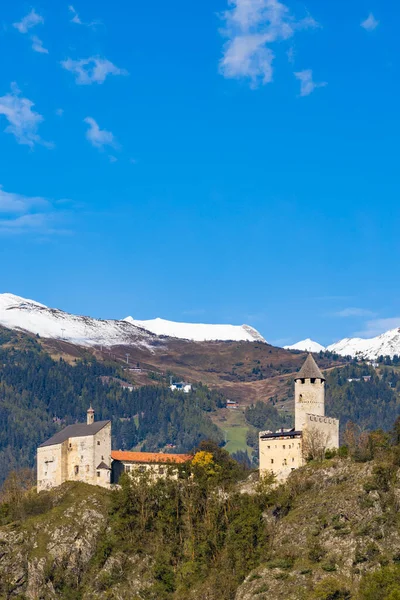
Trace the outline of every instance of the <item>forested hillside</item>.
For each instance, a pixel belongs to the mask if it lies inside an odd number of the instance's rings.
[[[350,436],[338,455],[312,462],[292,473],[287,483],[274,488],[268,478],[260,482],[233,461],[225,451],[210,443],[201,444],[192,463],[182,466],[179,479],[168,478],[155,480],[138,471],[134,479],[124,474],[120,488],[112,491],[70,481],[49,492],[29,491],[29,479],[24,473],[12,475],[0,491],[0,597],[9,599],[38,598],[46,600],[397,600],[400,596],[400,527],[398,518],[400,485],[400,425],[398,421],[390,434],[375,432],[368,435]]]
[[[176,452],[191,451],[203,438],[221,442],[221,433],[208,417],[207,412],[214,410],[225,402],[222,395],[199,385],[189,394],[172,392],[165,386],[147,386],[131,391],[117,383],[124,378],[124,373],[119,366],[99,362],[94,359],[80,360],[71,365],[63,360],[54,361],[34,338],[2,329],[0,333],[0,462],[1,466],[0,480],[4,479],[10,469],[33,465],[37,446],[65,425],[85,420],[87,407],[92,404],[95,409],[97,419],[112,419],[113,448],[129,449],[138,444],[143,444],[143,449],[156,450],[170,444]]]

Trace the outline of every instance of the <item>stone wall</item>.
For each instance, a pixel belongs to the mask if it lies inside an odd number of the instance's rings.
[[[96,469],[102,461],[111,468],[111,423],[109,423],[94,435],[76,437],[72,437],[60,444],[38,448],[37,455],[37,491],[61,485],[64,481],[80,481],[90,484],[106,487],[110,486],[110,471]]]
[[[318,379],[313,380],[309,379],[297,379],[295,382],[295,427],[296,431],[300,431],[305,427],[307,413],[324,416],[325,412],[325,381]]]
[[[302,442],[301,435],[291,437],[285,436],[270,438],[263,438],[260,436],[259,444],[260,452],[259,456],[260,460],[260,474],[262,475],[272,471],[276,477],[278,481],[282,481],[286,480],[290,473],[295,469],[303,465],[302,452]]]
[[[325,446],[328,449],[335,449],[339,448],[339,420],[334,418],[312,414],[307,414],[305,428],[308,432],[314,430],[320,432],[322,435]]]

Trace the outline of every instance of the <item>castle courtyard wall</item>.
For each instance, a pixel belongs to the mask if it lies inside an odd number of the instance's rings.
[[[334,418],[312,414],[307,414],[306,417],[305,430],[310,431],[317,431],[321,434],[326,449],[335,449],[339,448],[339,420]]]

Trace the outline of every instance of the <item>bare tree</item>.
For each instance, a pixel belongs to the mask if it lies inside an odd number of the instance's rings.
[[[325,433],[320,429],[315,427],[303,429],[302,442],[302,453],[304,461],[317,460],[324,460],[325,452],[328,447],[330,439],[330,435]]]

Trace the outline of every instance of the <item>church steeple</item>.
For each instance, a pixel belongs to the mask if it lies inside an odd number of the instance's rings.
[[[88,408],[87,413],[87,424],[89,425],[94,423],[94,410],[90,404],[89,410]]]

